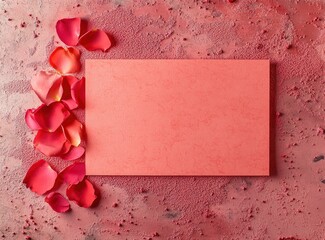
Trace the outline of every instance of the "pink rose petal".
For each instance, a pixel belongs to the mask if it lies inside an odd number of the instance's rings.
[[[79,44],[80,44],[88,50],[90,51],[101,50],[105,52],[106,51],[110,48],[112,44],[108,36],[103,30],[97,29],[95,30],[93,30],[89,31],[82,36],[81,37],[79,40]]]
[[[41,195],[52,189],[55,184],[55,183],[57,176],[57,172],[54,170],[52,168],[45,160],[41,159],[33,164],[29,169],[23,181],[24,184],[34,192],[40,195]]]
[[[80,37],[81,19],[79,18],[66,18],[58,21],[57,20],[56,26],[56,30],[58,35],[62,42],[63,42],[67,45],[72,46],[76,46],[78,43],[79,35]]]
[[[70,151],[63,155],[61,155],[61,157],[63,160],[72,161],[70,160],[75,160],[82,157],[84,155],[85,151],[85,149],[84,148],[80,146],[76,147],[72,146],[70,150]]]
[[[42,129],[40,125],[39,125],[35,119],[35,113],[36,109],[28,109],[26,112],[25,117],[25,121],[29,128],[33,130],[38,130]]]
[[[47,156],[57,156],[62,154],[62,150],[65,149],[67,139],[64,133],[62,126],[61,126],[54,132],[48,132],[41,130],[39,130],[34,140],[34,147],[41,152]]]
[[[49,62],[52,67],[60,73],[63,74],[75,73],[79,71],[81,67],[80,58],[80,53],[78,49],[70,47],[69,48],[57,47],[52,53],[49,58]]]
[[[59,101],[61,99],[63,92],[62,85],[61,87],[62,78],[60,75],[54,72],[50,72],[40,71],[33,79],[32,77],[31,84],[33,89],[42,102],[46,104],[49,104],[55,101]]]
[[[93,204],[97,197],[95,193],[95,189],[91,182],[84,178],[83,181],[82,181],[77,184],[73,184],[68,187],[66,191],[66,194],[69,200],[76,202],[76,204],[80,206],[80,207],[89,208]]]
[[[59,213],[63,213],[66,212],[70,210],[70,205],[67,199],[60,194],[61,193],[55,192],[51,192],[46,196],[45,201],[46,202],[50,205],[53,210]]]
[[[63,91],[63,93],[61,101],[65,103],[68,107],[71,111],[72,110],[78,107],[78,105],[76,101],[72,98],[72,87],[75,83],[79,82],[78,78],[68,75],[70,76],[64,76],[62,83]]]
[[[25,116],[26,122],[31,128],[32,129],[36,130],[41,129],[45,131],[52,132],[56,131],[66,119],[70,116],[70,112],[66,108],[61,102],[53,102],[48,106],[44,104],[35,110],[28,111]],[[38,125],[39,127],[36,126]]]
[[[71,94],[73,100],[77,103],[80,108],[84,108],[85,106],[85,78],[83,77],[82,79],[73,83],[71,87]]]
[[[72,116],[66,120],[63,124],[62,126],[64,127],[65,134],[67,139],[70,141],[71,145],[76,147],[80,145],[82,136],[83,134],[83,125],[76,119]]]
[[[69,166],[59,173],[59,177],[65,182],[68,184],[77,184],[83,180],[85,176],[85,163],[83,162],[76,162]]]

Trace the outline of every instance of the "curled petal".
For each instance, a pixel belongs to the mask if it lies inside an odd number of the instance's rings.
[[[71,91],[72,99],[77,103],[80,108],[84,108],[85,106],[85,79],[84,77],[80,80],[73,83],[75,84],[72,84]]]
[[[59,173],[59,177],[65,182],[70,185],[73,184],[77,184],[83,180],[85,176],[85,163],[83,162],[77,162],[67,167],[61,172]]]
[[[59,37],[61,41],[70,46],[76,46],[78,43],[79,35],[80,37],[81,19],[79,18],[66,18],[58,21],[57,20],[56,26],[56,30]]]
[[[58,74],[53,72],[49,72],[41,71],[31,80],[31,84],[33,89],[42,102],[46,104],[49,104],[55,101],[60,101],[61,97],[62,97],[63,91],[61,84],[62,80],[62,77]]]
[[[78,78],[77,78],[73,76],[64,76],[62,83],[63,90],[62,101],[63,102],[67,105],[70,110],[72,110],[78,107],[78,106],[77,102],[73,99],[72,94],[72,88],[75,83],[79,82]]]
[[[41,128],[41,127],[35,119],[35,111],[37,110],[33,109],[28,109],[26,112],[25,117],[25,121],[29,128],[33,130],[40,130]]]
[[[104,31],[99,29],[97,29],[89,31],[82,36],[81,37],[79,40],[79,44],[80,44],[88,50],[90,51],[101,50],[105,52],[106,51],[110,48],[112,44],[111,41],[108,36]]]
[[[31,127],[35,127],[36,123],[37,123],[40,128],[39,129],[50,132],[53,132],[57,130],[61,125],[70,115],[70,113],[66,108],[61,102],[53,102],[48,106],[44,104],[40,106],[40,107],[33,111],[29,112],[26,121],[30,119],[36,120],[34,121],[36,122],[29,121],[29,125],[31,125]]]
[[[72,146],[69,152],[63,155],[61,155],[61,158],[64,160],[69,160],[67,161],[74,160],[75,160],[81,157],[82,157],[85,152],[85,149],[84,148],[80,146],[76,147]]]
[[[50,205],[53,210],[59,213],[63,213],[66,212],[70,210],[70,205],[67,199],[60,194],[61,193],[55,192],[51,192],[46,196],[45,201],[46,202]]]
[[[82,181],[77,184],[73,184],[68,187],[66,191],[66,192],[68,199],[74,201],[78,205],[81,207],[87,208],[91,207],[91,206],[96,199],[97,197],[95,193],[95,189],[91,182],[84,178]]]
[[[57,172],[54,170],[52,168],[45,160],[41,159],[33,164],[29,169],[23,181],[24,184],[34,192],[40,195],[41,195],[52,189],[55,184],[55,183],[57,176]]]
[[[49,58],[49,62],[51,66],[59,72],[59,73],[64,74],[74,73],[79,71],[81,67],[80,58],[80,53],[78,49],[70,47],[69,48],[57,47],[52,53]]]
[[[66,120],[62,125],[64,129],[66,137],[70,142],[72,146],[78,147],[80,145],[82,136],[83,134],[83,125],[76,119],[72,116]]]
[[[65,148],[67,140],[63,129],[61,125],[55,132],[49,132],[41,130],[39,130],[34,140],[34,147],[41,152],[47,156],[57,156],[62,154],[62,152]]]

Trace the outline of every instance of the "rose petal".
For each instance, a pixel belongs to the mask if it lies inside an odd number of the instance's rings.
[[[63,93],[63,90],[61,85],[62,79],[62,77],[56,73],[52,72],[50,72],[40,71],[31,81],[31,83],[32,87],[36,94],[43,103],[48,104],[49,104],[55,101],[59,101],[60,100]]]
[[[84,108],[85,106],[85,79],[84,77],[80,80],[73,83],[75,84],[72,84],[71,91],[72,99],[77,103],[80,108]]]
[[[66,137],[70,141],[71,145],[76,147],[80,145],[82,136],[83,134],[83,126],[75,117],[71,116],[70,116],[62,125],[64,129]]]
[[[72,110],[78,107],[78,105],[76,101],[72,98],[72,86],[77,82],[79,82],[78,78],[77,78],[73,76],[64,76],[62,83],[63,90],[62,101],[63,102],[67,105],[70,110]]]
[[[76,147],[72,146],[69,152],[63,155],[61,155],[61,157],[64,161],[65,160],[69,161],[78,159],[78,158],[82,157],[85,152],[85,149],[84,148],[80,146]]]
[[[38,108],[30,113],[29,112],[28,118],[26,121],[30,118],[36,121],[35,125],[32,121],[29,121],[29,124],[33,127],[35,127],[36,123],[39,125],[40,129],[45,130],[43,131],[53,132],[57,130],[61,125],[70,115],[70,113],[66,107],[60,102],[54,102],[49,105],[48,106],[44,104],[42,105]]]
[[[25,121],[29,128],[33,130],[40,130],[41,128],[41,127],[37,122],[35,119],[35,113],[36,109],[28,109],[26,112],[25,117]]]
[[[45,201],[46,202],[50,205],[53,210],[59,213],[63,213],[66,212],[70,210],[70,205],[67,199],[60,194],[61,193],[55,192],[51,192],[46,196]]]
[[[48,132],[41,130],[40,129],[35,137],[34,142],[34,144],[35,148],[47,156],[57,156],[62,154],[62,151],[66,145],[67,139],[64,133],[62,126],[61,126],[54,132]]]
[[[103,30],[97,29],[95,30],[93,30],[89,31],[82,36],[81,37],[79,40],[79,44],[80,44],[88,50],[90,51],[99,50],[106,51],[110,48],[112,44],[108,36]]]
[[[66,18],[58,21],[57,20],[56,26],[56,30],[59,37],[61,41],[70,46],[76,46],[78,43],[79,35],[80,37],[81,19],[79,18]]]
[[[74,73],[79,71],[81,67],[80,58],[80,53],[78,49],[70,47],[70,48],[57,47],[52,53],[49,58],[49,62],[51,66],[59,72],[59,73],[64,74]]]
[[[40,195],[41,195],[52,189],[55,184],[55,183],[57,176],[57,172],[54,170],[52,168],[45,160],[41,159],[33,164],[29,169],[23,181],[24,184],[34,192]]]
[[[59,173],[59,177],[65,182],[68,184],[77,184],[83,180],[85,176],[85,163],[83,162],[76,162],[71,165],[67,167],[61,172]]]
[[[73,184],[68,187],[66,191],[67,196],[69,200],[76,202],[76,204],[80,206],[81,207],[89,208],[97,198],[94,187],[91,182],[84,178],[83,181],[82,181],[77,184]]]

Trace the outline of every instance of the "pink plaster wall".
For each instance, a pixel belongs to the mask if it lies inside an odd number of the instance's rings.
[[[153,0],[149,1],[113,0],[54,1],[44,0],[1,0],[0,5],[0,161],[1,168],[0,201],[0,236],[5,239],[25,239],[27,235],[34,239],[234,239],[324,239],[325,203],[325,185],[321,182],[325,177],[325,161],[313,162],[313,158],[325,152],[325,101],[324,84],[325,38],[325,3],[321,0],[238,0],[232,3],[225,0]],[[92,26],[104,29],[115,38],[115,46],[106,54],[98,52],[94,53],[83,51],[83,59],[88,58],[196,58],[241,59],[270,58],[272,63],[273,94],[275,98],[273,117],[274,121],[274,141],[272,153],[272,177],[92,177],[91,179],[101,191],[101,201],[97,207],[90,209],[82,209],[73,204],[73,210],[67,214],[57,214],[44,202],[44,198],[36,196],[21,183],[24,175],[30,164],[43,156],[32,149],[33,134],[24,123],[24,113],[27,108],[35,107],[40,103],[28,84],[37,71],[50,68],[46,60],[50,52],[60,43],[55,33],[54,24],[59,18],[75,16],[87,18]],[[59,171],[65,165],[57,159],[49,159]],[[83,111],[77,115],[83,120]]]

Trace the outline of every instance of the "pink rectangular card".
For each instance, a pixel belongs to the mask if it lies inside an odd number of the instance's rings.
[[[86,60],[86,126],[87,134],[86,171],[87,175],[252,175],[269,175],[269,121],[270,101],[269,60],[146,60]]]

